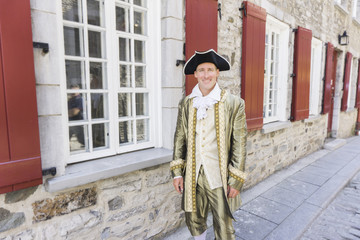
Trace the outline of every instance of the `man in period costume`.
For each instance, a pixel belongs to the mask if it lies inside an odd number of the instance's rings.
[[[226,59],[219,55],[212,49],[205,52],[196,52],[186,63],[184,67],[184,74],[193,74],[198,82],[190,95],[180,101],[174,143],[174,149],[173,160],[170,164],[174,187],[179,193],[183,193],[182,207],[185,212],[186,223],[192,235],[197,239],[205,239],[207,226],[206,221],[209,207],[213,215],[213,223],[216,239],[222,239],[226,240],[235,239],[235,233],[232,223],[233,218],[232,212],[240,206],[241,202],[239,193],[246,176],[244,169],[246,150],[246,128],[245,105],[242,99],[220,89],[217,80],[220,71],[230,70],[230,65]]]

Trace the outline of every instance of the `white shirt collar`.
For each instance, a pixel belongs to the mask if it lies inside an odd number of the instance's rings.
[[[216,104],[221,98],[221,90],[218,84],[217,82],[214,88],[208,95],[204,96],[202,94],[199,88],[198,84],[193,88],[192,92],[189,97],[194,98],[193,103],[193,107],[197,109],[197,119],[199,120],[203,119],[207,117],[207,109],[212,108],[214,104]]]
[[[213,99],[217,101],[220,101],[221,97],[221,90],[217,82],[213,90],[206,96],[205,97]],[[204,97],[200,90],[198,83],[193,89],[192,92],[189,96],[190,98],[199,97]]]

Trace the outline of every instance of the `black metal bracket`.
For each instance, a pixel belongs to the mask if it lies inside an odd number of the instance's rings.
[[[246,17],[247,16],[247,12],[245,6],[244,2],[243,4],[242,2],[242,6],[243,7],[239,8],[239,12],[240,11],[244,10],[244,16]]]
[[[37,42],[33,42],[33,47],[36,48],[41,48],[45,54],[49,52],[49,44],[47,43]]]
[[[56,167],[54,167],[47,169],[43,169],[42,171],[42,175],[45,176],[51,174],[53,176],[55,176],[57,172]]]
[[[293,31],[291,32],[295,32],[295,33],[299,30],[296,28],[291,30]]]
[[[296,75],[297,74],[293,73],[289,76],[291,77],[295,77]]]
[[[184,64],[187,62],[184,60],[176,60],[176,66],[179,66],[180,64]]]
[[[217,9],[219,13],[219,17],[221,21],[222,18],[221,9],[221,3],[218,3],[218,9]]]

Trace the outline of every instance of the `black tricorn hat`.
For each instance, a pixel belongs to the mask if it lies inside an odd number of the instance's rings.
[[[203,52],[195,51],[195,54],[185,63],[184,68],[184,73],[185,75],[189,75],[194,74],[198,65],[207,62],[213,63],[220,70],[218,71],[223,71],[230,70],[230,65],[228,61],[223,57],[217,53],[212,49]]]

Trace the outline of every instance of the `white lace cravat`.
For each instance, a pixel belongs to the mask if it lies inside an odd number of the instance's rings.
[[[212,108],[214,104],[215,104],[220,100],[221,90],[217,83],[216,84],[214,88],[207,96],[203,96],[199,88],[198,84],[194,87],[191,94],[190,93],[190,98],[194,98],[193,103],[193,107],[197,109],[197,120],[199,120],[203,119],[207,117],[207,109]]]

